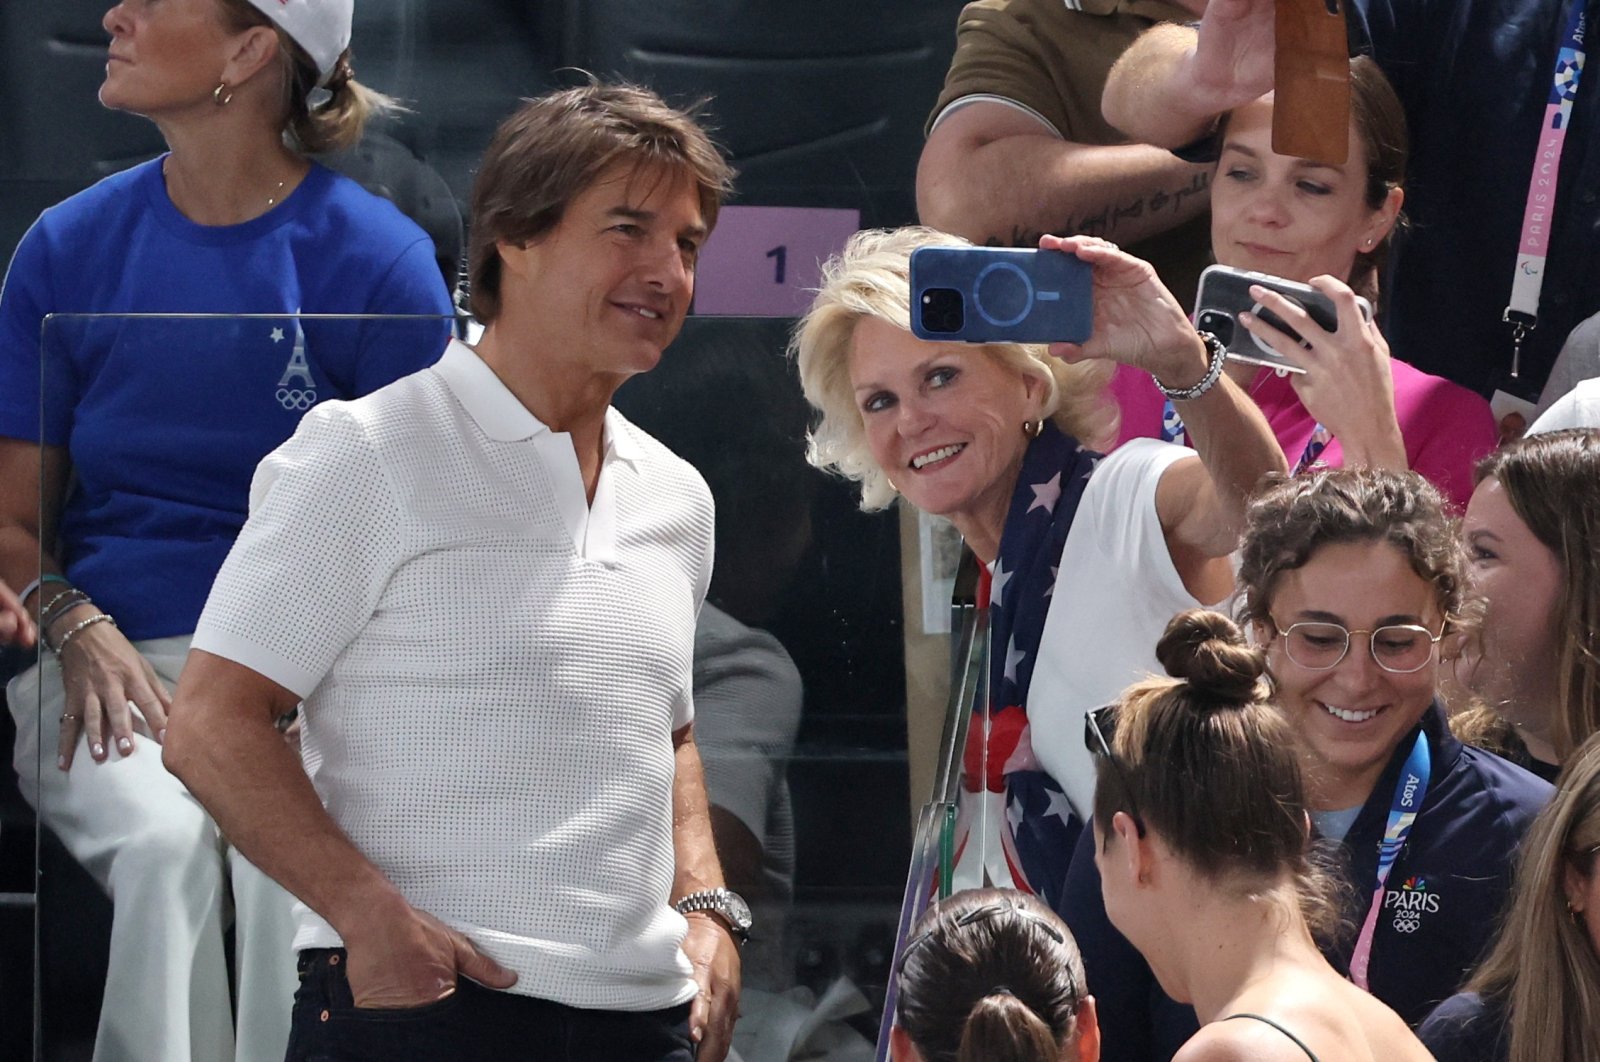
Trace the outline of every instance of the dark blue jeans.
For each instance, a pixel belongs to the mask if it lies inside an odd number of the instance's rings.
[[[344,950],[303,950],[286,1062],[692,1062],[694,1054],[688,1031],[689,1004],[653,1012],[583,1010],[544,1000],[487,989],[463,978],[454,994],[432,1004],[396,1010],[356,1008],[345,973]]]

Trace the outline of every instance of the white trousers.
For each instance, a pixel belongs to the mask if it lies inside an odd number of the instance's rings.
[[[18,729],[14,761],[24,795],[38,815],[113,899],[113,915],[108,974],[94,1054],[95,1062],[280,1062],[285,1057],[294,989],[297,983],[292,897],[230,847],[202,807],[161,763],[161,748],[144,733],[135,736],[136,752],[123,758],[109,742],[107,762],[95,763],[82,736],[69,773],[55,766],[65,694],[58,663],[49,657],[10,681],[6,695]],[[134,643],[169,687],[174,687],[189,647],[188,636]],[[222,931],[231,922],[234,927],[238,1005],[236,1046]]]

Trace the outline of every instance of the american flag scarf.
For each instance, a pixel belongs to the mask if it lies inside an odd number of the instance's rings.
[[[1100,455],[1085,449],[1047,420],[1040,436],[1027,447],[988,586],[990,635],[989,684],[991,712],[986,759],[982,718],[975,716],[964,752],[964,800],[957,845],[982,849],[982,864],[991,883],[1018,887],[1038,894],[1057,909],[1072,850],[1081,826],[1060,786],[1041,769],[1031,749],[1025,706],[1048,610],[1055,591],[1061,554],[1083,493]],[[982,816],[993,836],[985,844],[976,820]],[[1003,816],[978,814],[984,805],[998,812],[1003,804]]]

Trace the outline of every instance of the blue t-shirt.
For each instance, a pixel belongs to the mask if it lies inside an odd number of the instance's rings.
[[[200,226],[182,215],[167,196],[159,159],[117,174],[44,212],[20,242],[0,293],[0,436],[67,448],[74,474],[60,519],[56,556],[73,582],[90,594],[132,640],[191,633],[215,575],[246,517],[249,482],[258,460],[290,436],[306,409],[321,400],[356,398],[437,361],[451,330],[447,320],[366,322],[275,319],[88,319],[77,314],[450,314],[451,303],[427,236],[391,204],[317,164],[289,197],[259,218],[234,226]]]
[[[1455,741],[1439,705],[1425,713],[1421,726],[1429,741],[1433,776],[1408,840],[1390,873],[1373,941],[1369,975],[1371,992],[1414,1026],[1464,982],[1490,943],[1513,880],[1517,852],[1525,831],[1553,793],[1549,784],[1501,758]],[[1169,1059],[1199,1029],[1194,1009],[1165,995],[1142,956],[1107,919],[1094,854],[1093,830],[1085,830],[1071,861],[1061,913],[1080,947],[1089,989],[1096,998],[1105,1062],[1152,1062]],[[1342,915],[1348,931],[1325,955],[1335,968],[1346,974],[1357,933],[1372,900],[1379,847],[1398,775],[1415,739],[1409,734],[1399,744],[1342,844]]]

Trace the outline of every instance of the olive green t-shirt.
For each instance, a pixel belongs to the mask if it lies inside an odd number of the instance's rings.
[[[964,7],[958,19],[956,50],[940,95],[927,124],[928,132],[957,101],[985,98],[1006,102],[1029,112],[1067,141],[1091,145],[1118,145],[1130,142],[1102,118],[1101,97],[1111,65],[1142,32],[1159,22],[1192,22],[1195,16],[1170,0],[975,0]],[[1210,261],[1208,216],[1202,215],[1162,234],[1126,247],[1130,252],[1151,261],[1171,289],[1187,308],[1193,302],[1199,273]],[[1104,232],[1109,217],[1062,219],[1055,231]],[[1177,210],[1176,196],[1155,196],[1126,208],[1144,211]]]

